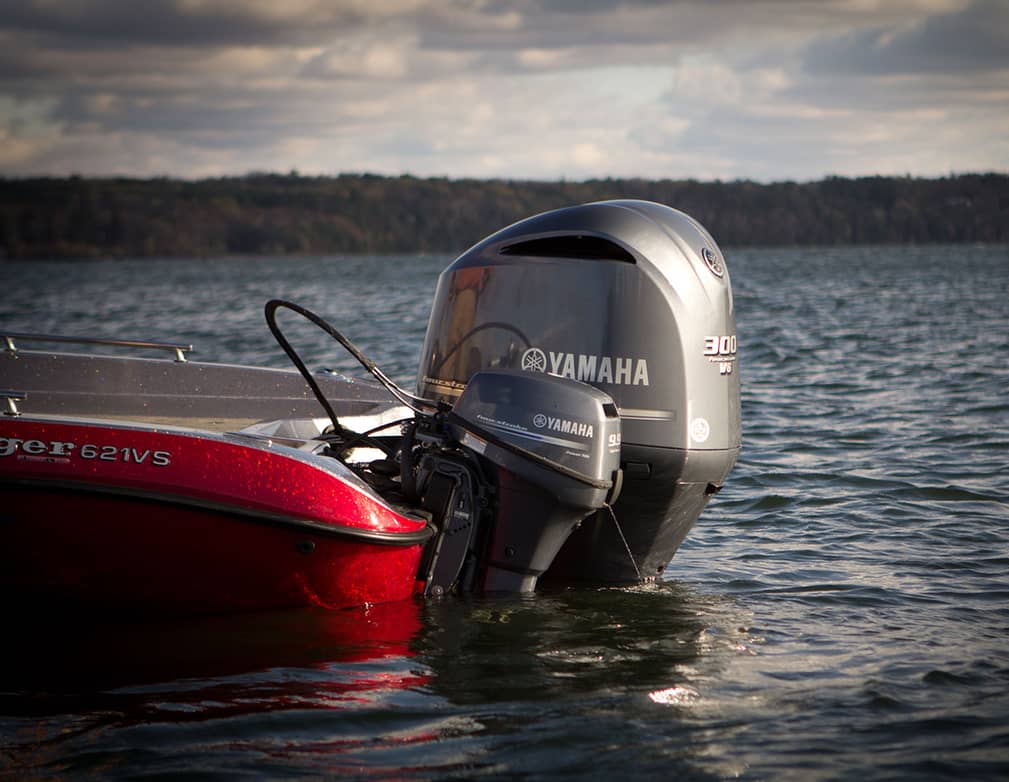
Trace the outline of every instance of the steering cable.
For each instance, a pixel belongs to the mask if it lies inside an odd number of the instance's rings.
[[[444,405],[412,395],[397,385],[381,371],[375,363],[361,352],[353,343],[334,327],[312,311],[288,301],[273,298],[265,304],[265,316],[269,329],[281,347],[306,381],[332,423],[335,432],[340,436],[358,442],[367,437],[367,433],[361,434],[348,429],[340,424],[337,414],[297,352],[283,334],[276,321],[276,313],[279,308],[286,308],[304,317],[335,339],[399,402],[419,414],[431,414],[445,409]]]

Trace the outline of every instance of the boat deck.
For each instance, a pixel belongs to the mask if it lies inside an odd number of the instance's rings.
[[[326,413],[299,372],[292,370],[154,358],[8,349],[0,357],[0,396],[5,397],[8,413],[68,416],[197,429],[215,432],[240,431],[265,420],[326,418]],[[341,419],[378,416],[397,404],[387,391],[375,382],[320,371],[314,378]]]

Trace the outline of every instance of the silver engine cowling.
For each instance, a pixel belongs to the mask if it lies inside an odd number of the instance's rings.
[[[418,374],[419,394],[454,405],[474,373],[486,369],[512,369],[582,380],[606,392],[618,406],[621,421],[623,489],[614,509],[620,528],[604,509],[575,530],[550,569],[547,577],[617,583],[654,577],[665,568],[708,500],[722,485],[740,449],[740,393],[735,322],[729,274],[719,248],[704,228],[686,214],[653,202],[619,200],[570,207],[527,218],[492,235],[460,256],[439,278]]]

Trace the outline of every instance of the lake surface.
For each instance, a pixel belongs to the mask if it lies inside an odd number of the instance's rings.
[[[156,624],[41,618],[6,625],[0,669],[0,776],[43,778],[200,777],[414,779],[1009,779],[1009,247],[881,248],[726,251],[736,298],[743,395],[744,450],[723,491],[710,503],[660,583],[643,587],[546,591],[527,597],[446,599],[335,613],[295,612]],[[0,328],[193,342],[196,359],[287,365],[262,321],[267,298],[289,298],[327,317],[400,382],[412,381],[437,274],[449,258],[387,257],[0,264]],[[299,344],[312,366],[355,367],[324,335],[306,331]]]

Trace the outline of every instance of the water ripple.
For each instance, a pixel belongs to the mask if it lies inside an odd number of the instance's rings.
[[[389,623],[400,632],[364,645],[341,642],[330,617],[244,618],[216,626],[106,630],[46,623],[29,631],[8,623],[0,676],[0,775],[73,778],[149,776],[548,779],[1009,779],[1009,463],[1009,247],[881,248],[730,251],[739,332],[744,444],[739,462],[666,571],[667,582],[634,588],[557,590],[523,598],[448,599],[412,605],[415,614]],[[272,296],[294,299],[328,317],[401,383],[412,380],[435,279],[447,258],[268,259],[15,265],[0,320],[9,329],[194,340],[201,358],[286,365],[263,325],[262,306]],[[292,335],[314,363],[355,370],[326,337],[291,323]]]

